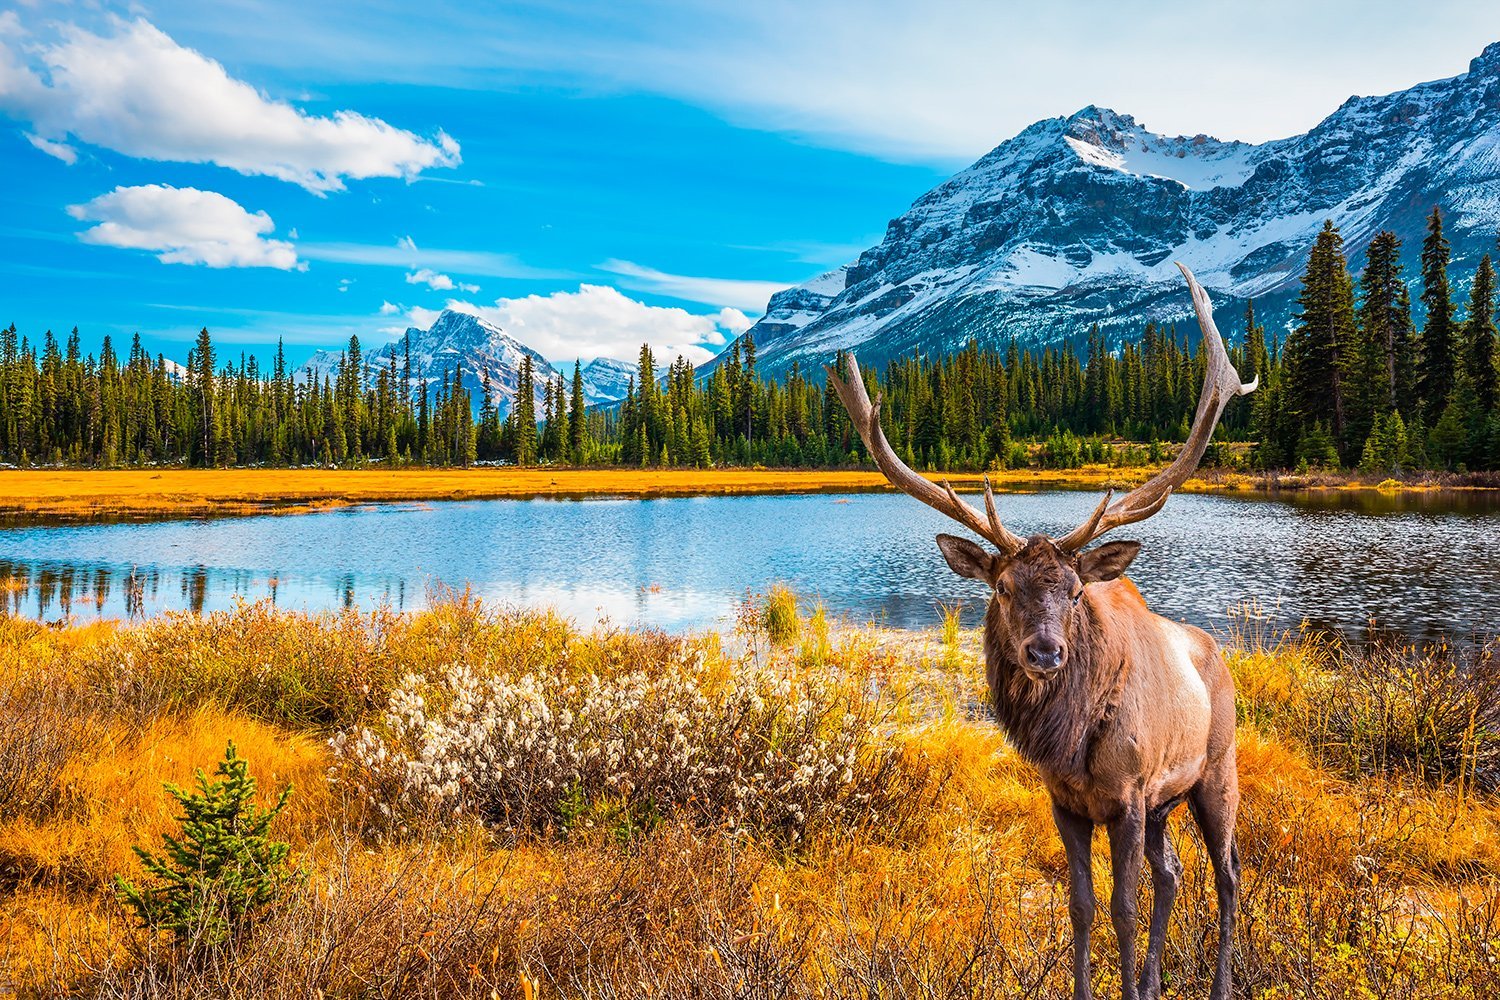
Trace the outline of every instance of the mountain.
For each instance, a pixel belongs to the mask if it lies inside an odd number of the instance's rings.
[[[1183,321],[1191,312],[1174,260],[1188,264],[1215,295],[1222,329],[1237,330],[1245,299],[1253,298],[1267,329],[1280,333],[1290,321],[1307,252],[1326,218],[1340,226],[1357,269],[1367,239],[1387,228],[1402,237],[1407,279],[1414,279],[1425,217],[1436,203],[1444,209],[1458,278],[1494,246],[1500,223],[1500,42],[1487,47],[1463,75],[1380,97],[1352,97],[1306,134],[1260,144],[1154,134],[1127,115],[1091,105],[1070,117],[1037,122],[917,200],[905,214],[889,222],[884,239],[849,264],[771,297],[766,314],[752,328],[761,369],[773,373],[825,363],[838,350],[858,347],[861,358],[875,363],[916,350],[944,353],[970,342],[1044,344],[1079,335],[1097,321],[1110,338],[1135,337],[1144,320]]]
[[[600,357],[583,366],[581,376],[585,398],[591,403],[615,402],[624,399],[637,371],[637,365],[608,358]]]
[[[371,383],[394,359],[398,376],[402,372],[409,345],[414,390],[425,381],[435,393],[445,377],[451,381],[453,371],[462,364],[462,381],[477,410],[482,399],[481,373],[488,373],[493,398],[502,417],[508,414],[516,395],[522,356],[531,356],[534,368],[533,389],[539,415],[542,411],[546,384],[558,374],[546,359],[487,320],[465,313],[445,309],[427,330],[410,327],[404,337],[365,354]],[[299,377],[334,380],[345,352],[324,350],[316,353],[299,371]]]
[[[639,373],[638,362],[625,362],[609,358],[600,357],[583,366],[581,374],[585,398],[590,405],[618,402],[625,398],[630,387],[635,381]],[[658,384],[664,384],[671,366],[658,365],[654,371]]]

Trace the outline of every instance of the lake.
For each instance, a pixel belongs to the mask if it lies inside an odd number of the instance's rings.
[[[0,529],[0,594],[14,614],[43,619],[134,616],[170,609],[212,610],[267,597],[287,608],[421,607],[445,587],[464,587],[489,600],[555,607],[580,621],[690,629],[728,624],[744,597],[781,581],[843,620],[925,628],[940,620],[939,604],[967,603],[965,623],[976,624],[986,591],[948,571],[932,538],[957,526],[912,499],[894,493],[733,497],[447,502],[349,507],[320,513],[197,520],[48,525],[12,522]],[[1500,496],[1480,493],[1387,495],[1349,492],[1274,499],[1182,494],[1152,519],[1110,535],[1144,543],[1130,574],[1157,612],[1210,628],[1225,628],[1231,607],[1256,599],[1276,626],[1302,622],[1359,635],[1371,621],[1419,637],[1500,632]],[[1060,532],[1082,520],[1099,497],[1092,492],[1006,494],[997,499],[1008,526],[1019,533]]]

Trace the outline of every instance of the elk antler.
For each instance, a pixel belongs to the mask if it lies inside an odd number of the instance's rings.
[[[884,434],[879,421],[881,400],[878,393],[873,405],[869,398],[854,355],[846,353],[849,369],[847,381],[839,375],[833,366],[825,366],[829,378],[850,416],[857,431],[878,467],[895,487],[960,523],[976,534],[994,544],[1001,553],[1010,556],[1025,546],[1025,540],[1006,529],[999,520],[989,479],[984,477],[984,494],[987,522],[970,506],[963,501],[945,480],[941,487],[914,472],[897,457]]]
[[[1172,463],[1148,481],[1111,504],[1108,492],[1088,520],[1056,542],[1063,551],[1076,552],[1111,529],[1143,520],[1159,511],[1173,491],[1196,470],[1225,407],[1231,398],[1252,392],[1258,385],[1258,377],[1243,385],[1229,359],[1226,348],[1213,320],[1211,303],[1207,293],[1184,264],[1177,263],[1188,283],[1202,334],[1206,363],[1204,382],[1191,430],[1183,447]]]

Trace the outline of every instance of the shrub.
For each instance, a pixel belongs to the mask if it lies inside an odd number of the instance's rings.
[[[1493,644],[1455,649],[1448,646],[1377,648],[1342,657],[1336,667],[1340,682],[1325,687],[1318,696],[1330,737],[1327,745],[1343,752],[1347,769],[1356,773],[1380,773],[1396,766],[1432,781],[1453,781],[1490,792],[1500,791],[1500,664]]]
[[[593,817],[668,817],[735,829],[752,829],[792,843],[817,826],[882,821],[886,805],[905,791],[899,753],[876,740],[871,709],[851,687],[808,671],[791,676],[745,663],[727,666],[698,651],[680,654],[662,669],[569,677],[568,670],[551,669],[519,676],[483,676],[463,666],[433,675],[411,674],[398,685],[379,724],[335,737],[334,750],[349,767],[349,778],[398,829],[421,817],[440,823],[473,813],[499,828],[575,828]]]
[[[159,883],[140,889],[119,875],[115,879],[116,893],[147,929],[172,932],[177,943],[193,949],[221,945],[279,898],[291,877],[284,864],[290,845],[269,840],[269,827],[288,801],[292,788],[284,788],[272,809],[262,809],[254,803],[256,783],[231,740],[216,773],[221,779],[210,783],[200,768],[196,774],[198,790],[191,794],[168,782],[164,788],[182,808],[182,838],[164,835],[165,857],[160,857],[136,845],[134,849],[147,871],[159,879]]]
[[[97,743],[103,728],[95,717],[86,712],[78,694],[67,684],[48,684],[39,678],[0,678],[0,816],[26,816],[40,820],[53,812],[61,798],[60,774],[69,759]]]

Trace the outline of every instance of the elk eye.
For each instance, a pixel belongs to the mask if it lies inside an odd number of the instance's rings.
[[[1007,589],[1002,581],[997,580],[994,585],[994,592],[997,597],[1004,597],[1008,595]]]
[[[1072,604],[1076,606],[1080,602],[1083,592],[1081,587],[1071,598]]]

